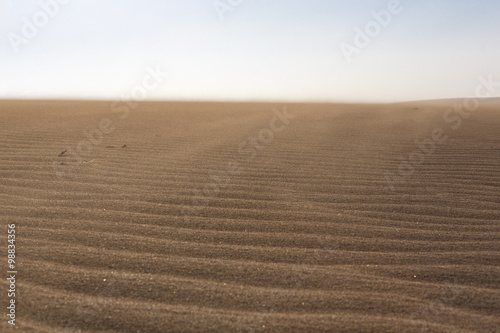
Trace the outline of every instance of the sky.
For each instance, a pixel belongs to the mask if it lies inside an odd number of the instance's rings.
[[[33,99],[127,99],[140,88],[152,69],[163,72],[163,79],[147,89],[141,98],[156,100],[306,101],[329,102],[390,102],[463,97],[472,96],[480,76],[491,76],[500,82],[500,1],[496,0],[363,0],[105,0],[0,0],[0,98]],[[499,88],[492,97],[500,97]]]

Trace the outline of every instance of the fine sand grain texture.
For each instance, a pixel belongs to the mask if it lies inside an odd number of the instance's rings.
[[[288,119],[284,119],[282,104],[180,103],[144,103],[126,113],[127,107],[109,102],[39,101],[4,101],[0,103],[1,247],[7,249],[7,224],[16,224],[17,260],[17,313],[15,329],[6,323],[7,279],[1,279],[1,332],[401,332],[500,332],[500,103],[488,101],[467,119],[445,121],[442,117],[455,101],[369,105],[287,104]],[[434,146],[429,143],[436,129],[447,141]],[[6,250],[1,270],[7,275]],[[108,134],[97,134],[100,125]],[[415,141],[428,143],[420,149]],[[413,165],[403,165],[411,156]]]

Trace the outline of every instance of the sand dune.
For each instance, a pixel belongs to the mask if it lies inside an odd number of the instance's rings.
[[[4,101],[0,103],[1,199],[2,225],[17,224],[18,287],[16,328],[18,332],[500,332],[500,103],[489,100],[467,118],[445,113],[455,101],[418,102],[381,105],[280,104],[250,103],[144,103],[135,108],[109,102],[39,101]],[[3,318],[0,330],[12,329]],[[6,249],[6,226],[0,244]],[[8,304],[6,292],[1,293],[2,304]],[[7,280],[2,280],[0,287],[8,291]],[[434,140],[446,136],[445,143]]]

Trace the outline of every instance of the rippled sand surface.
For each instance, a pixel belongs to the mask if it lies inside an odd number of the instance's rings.
[[[499,332],[500,326],[500,103],[486,103],[458,126],[457,114],[444,114],[453,101],[375,105],[188,103],[143,103],[136,107],[108,102],[5,101],[0,103],[0,209],[4,235],[0,235],[0,245],[6,249],[7,224],[16,224],[18,264],[16,332]],[[3,310],[7,306],[7,279],[0,283]],[[9,329],[4,310],[0,330]]]

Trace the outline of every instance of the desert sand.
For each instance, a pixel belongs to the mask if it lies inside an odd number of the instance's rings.
[[[109,102],[53,101],[0,101],[1,206],[2,232],[0,246],[7,248],[7,224],[16,224],[17,268],[17,312],[15,328],[6,322],[8,280],[1,279],[1,332],[441,332],[500,332],[500,102],[488,101],[466,118],[443,117],[456,100],[389,104],[328,104],[149,102],[136,105]],[[3,250],[2,276],[6,276],[7,253]],[[445,142],[432,146],[433,136]],[[404,166],[412,154],[413,164]]]

